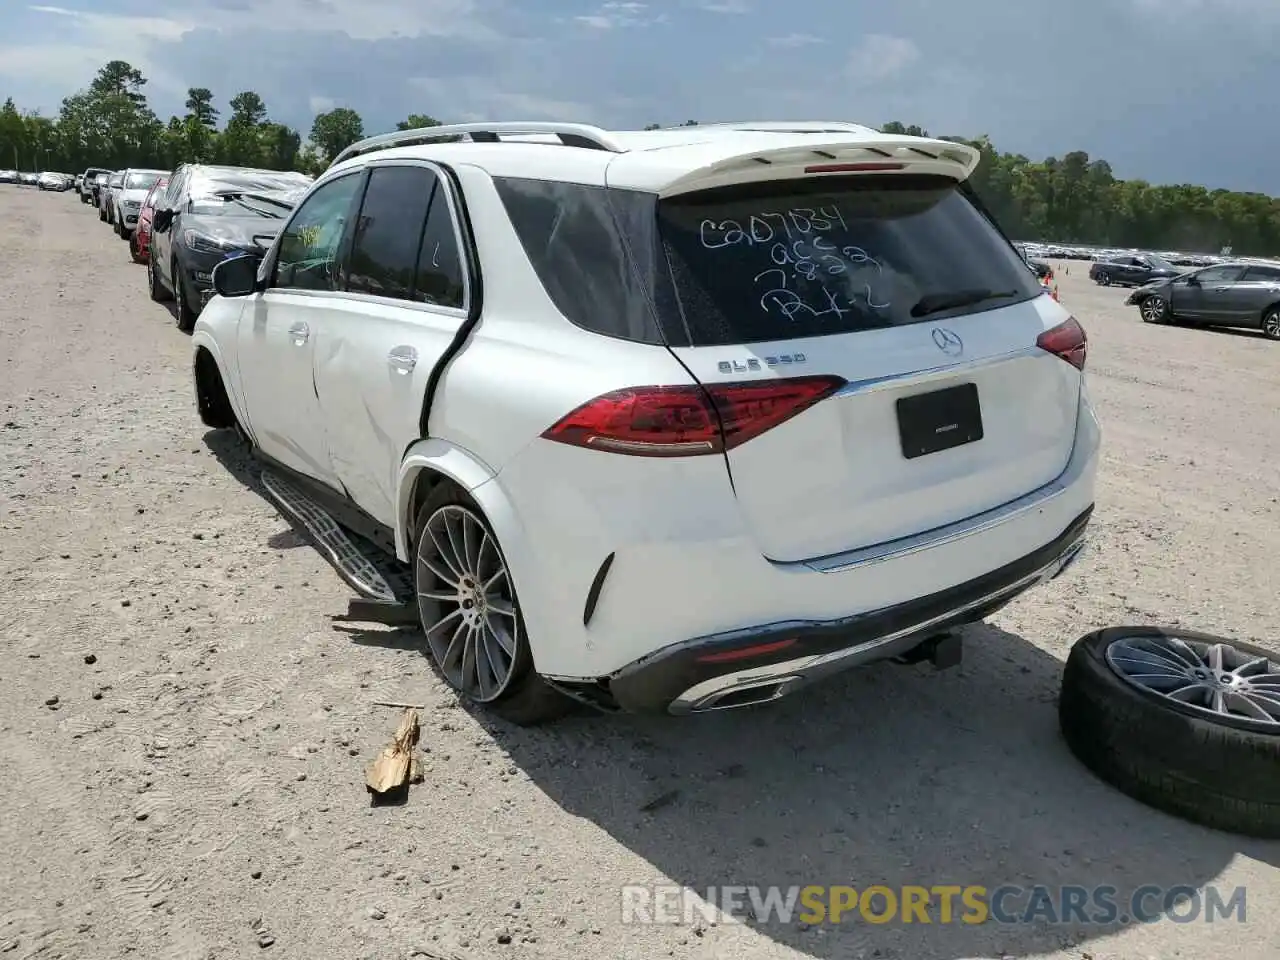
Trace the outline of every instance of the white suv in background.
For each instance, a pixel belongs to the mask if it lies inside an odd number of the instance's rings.
[[[109,218],[113,225],[114,232],[122,239],[128,241],[136,228],[142,203],[158,180],[168,175],[168,171],[140,169],[126,169],[121,175],[120,186],[113,190],[110,201],[114,210]]]
[[[953,628],[982,619],[1075,559],[1093,509],[1100,431],[1085,390],[1086,333],[1044,290],[966,186],[979,155],[967,146],[838,123],[744,123],[616,133],[580,124],[468,124],[388,134],[349,147],[315,183],[265,257],[224,260],[213,272],[217,292],[193,331],[195,392],[206,425],[239,428],[267,467],[263,483],[285,512],[308,527],[336,567],[365,594],[420,619],[438,672],[462,695],[520,723],[556,715],[571,696],[607,709],[687,713],[772,700],[839,669],[886,658],[953,663],[960,650]],[[353,544],[377,543],[405,565],[397,588]]]

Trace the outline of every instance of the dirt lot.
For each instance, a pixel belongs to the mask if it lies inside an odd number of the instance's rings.
[[[16,958],[227,958],[262,954],[311,960],[531,957],[933,958],[1274,958],[1280,951],[1280,847],[1202,830],[1144,809],[1093,779],[1069,756],[1056,731],[1056,683],[1069,644],[1087,630],[1115,622],[1173,622],[1276,644],[1280,623],[1271,567],[1280,534],[1280,346],[1250,335],[1143,326],[1118,290],[1092,287],[1079,263],[1061,281],[1063,297],[1092,334],[1091,386],[1107,435],[1092,556],[968,637],[964,666],[946,673],[887,665],[852,674],[775,708],[668,721],[583,716],[544,731],[516,731],[461,710],[427,670],[412,634],[335,625],[349,592],[255,490],[252,468],[226,436],[207,435],[192,410],[188,340],[146,295],[143,267],[76,196],[3,186],[0,195],[0,639],[0,953]],[[703,889],[722,884],[916,884],[1247,885],[1247,922],[1093,926],[912,924],[623,926],[619,886],[662,881]],[[398,713],[372,705],[382,699],[422,702],[428,778],[403,807],[371,808],[362,783],[364,766],[392,733]]]

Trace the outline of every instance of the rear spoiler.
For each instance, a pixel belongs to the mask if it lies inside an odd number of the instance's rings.
[[[866,172],[939,174],[964,182],[976,168],[981,156],[979,150],[964,144],[928,138],[888,135],[865,136],[848,135],[797,139],[784,146],[745,152],[704,165],[675,178],[662,188],[660,196],[667,196],[728,185],[802,176]]]

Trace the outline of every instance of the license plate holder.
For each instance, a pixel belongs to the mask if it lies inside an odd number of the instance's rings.
[[[972,382],[901,398],[896,401],[896,407],[902,454],[905,459],[913,459],[936,453],[981,440],[984,436],[981,409],[977,386]]]

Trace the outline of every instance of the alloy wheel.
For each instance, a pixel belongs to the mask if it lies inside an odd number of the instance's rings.
[[[1141,304],[1140,311],[1144,321],[1151,323],[1159,323],[1164,320],[1166,312],[1166,304],[1159,296],[1148,296]]]
[[[418,606],[433,658],[449,684],[475,701],[490,702],[504,694],[515,675],[518,649],[524,640],[510,575],[497,544],[481,518],[465,505],[447,504],[438,508],[426,521],[416,551]]]
[[[1106,648],[1107,665],[1126,682],[1198,712],[1280,734],[1280,665],[1267,657],[1243,652],[1227,642],[1206,643],[1175,636],[1120,637]]]
[[[1100,286],[1108,286],[1110,283],[1110,276],[1105,272],[1098,273],[1097,282]]]
[[[1264,335],[1271,339],[1280,340],[1280,308],[1269,312],[1263,319],[1262,328]]]

